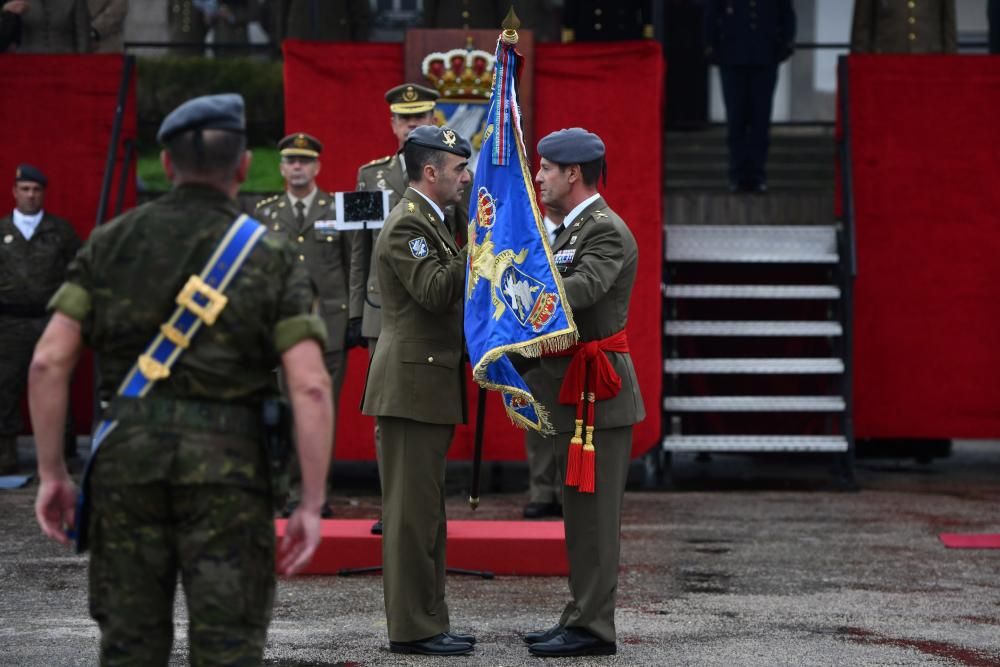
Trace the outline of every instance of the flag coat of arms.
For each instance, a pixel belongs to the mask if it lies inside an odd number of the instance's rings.
[[[567,348],[576,342],[577,332],[548,244],[544,240],[545,229],[535,197],[533,181],[525,155],[516,87],[524,59],[506,39],[506,30],[497,43],[492,93],[470,199],[469,254],[466,279],[465,332],[475,381],[483,387],[501,392],[508,415],[519,426],[551,432],[545,407],[537,403],[507,355],[535,357]]]

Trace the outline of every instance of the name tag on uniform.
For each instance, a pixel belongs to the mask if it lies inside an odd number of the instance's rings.
[[[554,256],[554,261],[557,265],[562,264],[571,264],[577,251],[574,249],[559,250]]]
[[[338,223],[333,220],[319,220],[314,223],[314,228],[316,231],[332,233],[339,230],[337,228]]]

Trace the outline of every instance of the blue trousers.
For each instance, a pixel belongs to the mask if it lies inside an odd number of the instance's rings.
[[[777,64],[762,65],[720,65],[720,71],[722,87],[727,116],[729,164],[729,180],[732,185],[750,187],[766,183],[765,167],[769,145],[769,128],[778,68]]]

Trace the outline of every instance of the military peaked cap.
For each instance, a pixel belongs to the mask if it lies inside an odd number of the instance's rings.
[[[605,145],[598,135],[581,128],[570,128],[556,131],[551,133],[539,141],[537,149],[540,156],[550,161],[565,165],[588,163],[603,157],[605,153]]]
[[[157,136],[159,143],[165,143],[181,132],[199,129],[211,129],[226,130],[241,133],[245,131],[244,99],[239,94],[227,93],[198,97],[184,102],[167,115],[160,126]]]
[[[425,113],[434,109],[435,103],[439,96],[437,90],[416,84],[406,83],[388,90],[385,94],[385,99],[389,103],[391,112],[401,114],[418,114]]]
[[[47,178],[39,169],[29,164],[21,164],[16,168],[15,175],[15,182],[24,181],[34,182],[40,184],[43,188],[47,186]]]
[[[296,133],[287,136],[280,140],[277,145],[281,156],[297,156],[302,157],[317,158],[322,151],[323,145],[317,138],[305,133]]]
[[[425,125],[413,129],[409,134],[406,140],[407,144],[413,144],[427,148],[449,152],[467,158],[471,156],[471,146],[469,141],[450,128],[443,126]]]

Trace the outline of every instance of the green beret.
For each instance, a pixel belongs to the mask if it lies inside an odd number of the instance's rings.
[[[217,129],[243,133],[245,129],[244,99],[239,94],[227,93],[194,98],[183,103],[167,115],[164,119],[157,134],[157,139],[162,145],[178,134],[186,131],[200,129]]]
[[[471,156],[471,146],[469,141],[450,128],[443,126],[425,125],[413,129],[407,137],[406,143],[451,153],[467,158]]]

